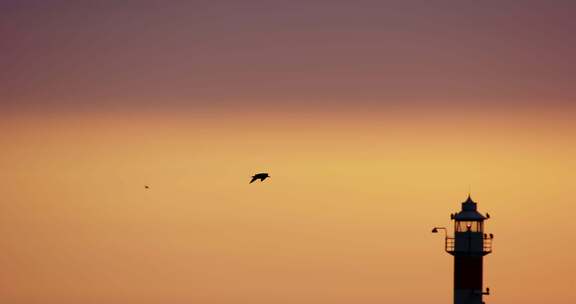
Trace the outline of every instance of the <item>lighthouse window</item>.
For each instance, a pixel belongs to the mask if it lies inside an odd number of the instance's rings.
[[[483,223],[479,221],[457,221],[455,224],[456,232],[469,232],[467,231],[474,232],[482,232],[483,230]]]

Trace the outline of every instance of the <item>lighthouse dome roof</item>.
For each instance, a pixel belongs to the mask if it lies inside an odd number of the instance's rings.
[[[466,201],[462,203],[462,210],[454,215],[454,220],[459,221],[482,221],[487,218],[479,212],[477,210],[477,203],[473,201],[469,195]]]

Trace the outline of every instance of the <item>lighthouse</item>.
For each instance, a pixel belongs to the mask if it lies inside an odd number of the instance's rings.
[[[484,215],[477,210],[477,203],[473,201],[469,194],[466,201],[461,204],[461,210],[455,214],[451,214],[450,218],[454,221],[454,237],[449,237],[446,227],[435,227],[431,232],[436,233],[440,230],[445,231],[445,251],[454,257],[454,304],[484,304],[483,299],[483,295],[489,295],[489,288],[483,289],[483,258],[492,252],[492,246],[493,234],[486,234],[484,231],[484,221],[490,218],[489,214]]]

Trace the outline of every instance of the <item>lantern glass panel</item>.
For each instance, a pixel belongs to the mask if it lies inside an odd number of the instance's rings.
[[[455,224],[455,231],[458,232],[483,232],[483,222],[479,221],[456,221]]]

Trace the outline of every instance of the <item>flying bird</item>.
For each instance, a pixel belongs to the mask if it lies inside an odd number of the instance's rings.
[[[270,177],[271,176],[267,173],[258,173],[254,175],[251,180],[250,183],[252,183],[257,180],[259,179],[261,182],[265,180],[265,179]]]

